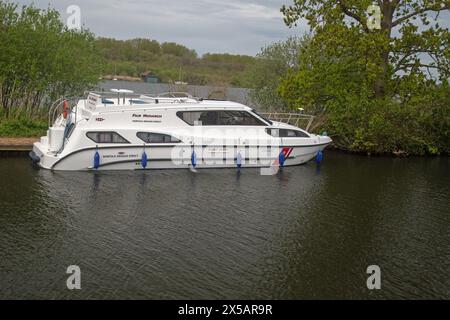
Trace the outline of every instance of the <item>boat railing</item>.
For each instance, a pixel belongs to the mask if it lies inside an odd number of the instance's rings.
[[[53,102],[49,109],[48,116],[48,126],[50,127],[55,121],[57,117],[62,111],[63,106],[65,99],[64,97],[60,97],[60,98]]]
[[[132,105],[135,100],[152,101],[155,103],[161,102],[170,103],[198,102],[201,100],[188,93],[184,92],[168,92],[157,94],[157,95],[145,93],[136,93],[132,91],[128,90],[120,89],[111,89],[116,91],[109,92],[103,91],[86,91],[84,95],[87,96],[92,93],[100,96],[102,101],[109,100],[117,100],[118,104],[124,104],[127,99]]]
[[[308,131],[313,123],[314,117],[313,115],[310,115],[298,113],[292,113],[272,112],[265,112],[261,114],[270,120],[275,121],[287,123],[295,126],[299,127],[303,124],[307,124],[304,127],[305,130]]]
[[[162,98],[184,98],[193,99],[197,100],[197,98],[186,92],[165,92],[157,95],[157,97]]]
[[[78,97],[60,97],[60,98],[53,102],[50,107],[49,109],[48,116],[48,125],[49,127],[55,123],[55,122],[58,118],[63,112],[64,107],[64,103],[66,100],[69,104],[69,108],[71,104],[72,105],[76,105],[77,100],[81,98]]]
[[[85,91],[84,93],[84,97],[88,97],[90,93],[98,95],[102,98],[105,99],[117,99],[119,96],[122,100],[123,97],[130,98],[139,98],[142,94],[131,92],[133,91],[127,92],[117,92],[99,91]]]

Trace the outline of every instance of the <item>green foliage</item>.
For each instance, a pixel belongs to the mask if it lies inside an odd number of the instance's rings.
[[[221,54],[215,54],[207,53],[203,55],[202,60],[206,62],[218,63],[222,63],[227,64],[231,67],[239,67],[244,66],[248,64],[252,64],[254,62],[254,58],[249,56],[243,55]]]
[[[150,71],[160,78],[162,82],[170,83],[179,80],[198,85],[230,85],[240,87],[248,87],[252,85],[252,81],[249,70],[255,61],[254,57],[242,55],[220,54],[206,54],[198,58],[196,52],[176,43],[159,43],[154,40],[143,39],[119,40],[104,38],[98,38],[95,42],[97,48],[107,62],[103,74],[138,77],[145,72]]]
[[[0,0],[0,75],[1,105],[3,117],[17,117],[17,114],[25,114],[30,118],[42,113],[46,103],[60,96],[78,94],[98,81],[101,68],[101,60],[94,48],[93,35],[86,30],[77,31],[69,30],[62,24],[58,11],[51,9],[43,10],[30,6],[24,6],[20,9],[14,4]]]
[[[263,108],[267,110],[277,110],[284,109],[288,107],[286,100],[281,98],[278,88],[282,80],[288,71],[293,72],[297,69],[300,55],[302,50],[309,41],[310,36],[305,36],[301,38],[297,37],[293,37],[281,42],[277,42],[266,47],[257,55],[257,61],[252,66],[249,71],[255,89],[251,92],[251,98]]]
[[[432,96],[436,88],[429,88],[429,95],[424,97],[430,107],[423,110],[423,101],[406,104],[391,101],[386,103],[377,104],[377,100],[368,101],[366,113],[358,112],[358,105],[352,105],[348,111],[327,114],[327,121],[321,128],[334,136],[335,143],[341,148],[352,151],[378,153],[388,153],[402,151],[412,154],[417,154],[421,155],[428,154],[449,153],[450,126],[448,106],[440,98],[433,100]]]
[[[0,120],[0,136],[11,137],[37,137],[45,135],[46,131],[48,127],[48,123],[43,120],[31,120],[28,118],[23,118],[21,119],[4,119]]]
[[[177,56],[175,57],[189,58],[193,59],[197,58],[197,56],[196,52],[185,47],[181,45],[171,42],[166,42],[161,44],[161,49],[163,54]]]
[[[373,1],[353,1],[351,7],[347,1],[294,0],[294,6],[282,8],[287,25],[294,25],[299,18],[306,18],[312,29],[312,39],[304,45],[298,56],[299,64],[287,71],[278,88],[280,96],[291,110],[301,106],[317,117],[316,128],[332,134],[338,147],[354,151],[378,153],[403,151],[412,154],[428,154],[449,153],[450,146],[450,88],[448,83],[449,71],[449,31],[439,26],[429,13],[450,9],[449,1],[389,1],[382,8],[381,29],[370,30],[367,26],[368,15],[365,10]],[[421,22],[414,22],[415,17]]]

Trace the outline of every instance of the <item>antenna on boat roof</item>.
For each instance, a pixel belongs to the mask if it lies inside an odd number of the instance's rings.
[[[126,89],[110,89],[111,92],[120,93],[134,93],[134,91]]]
[[[120,104],[120,94],[123,93],[123,103],[125,106],[125,96],[128,92],[128,94],[134,93],[134,91],[126,89],[110,89],[110,91],[118,94],[117,101],[119,106]]]

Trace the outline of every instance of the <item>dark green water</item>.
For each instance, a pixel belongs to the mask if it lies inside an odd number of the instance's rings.
[[[285,298],[290,299],[313,298],[450,298],[450,158],[416,159],[369,158],[328,152],[320,171],[314,163],[286,169],[276,176],[261,176],[256,169],[244,170],[239,177],[234,170],[172,171],[86,173],[51,172],[34,168],[26,158],[0,158],[0,298],[96,298],[233,298]],[[382,290],[371,291],[366,288],[366,267],[373,264],[381,266]],[[77,264],[81,269],[81,291],[66,289],[66,267]]]

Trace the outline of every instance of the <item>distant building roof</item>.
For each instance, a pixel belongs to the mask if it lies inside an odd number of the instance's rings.
[[[147,71],[142,73],[139,75],[143,78],[144,77],[152,76],[155,76],[155,74],[151,71]]]

